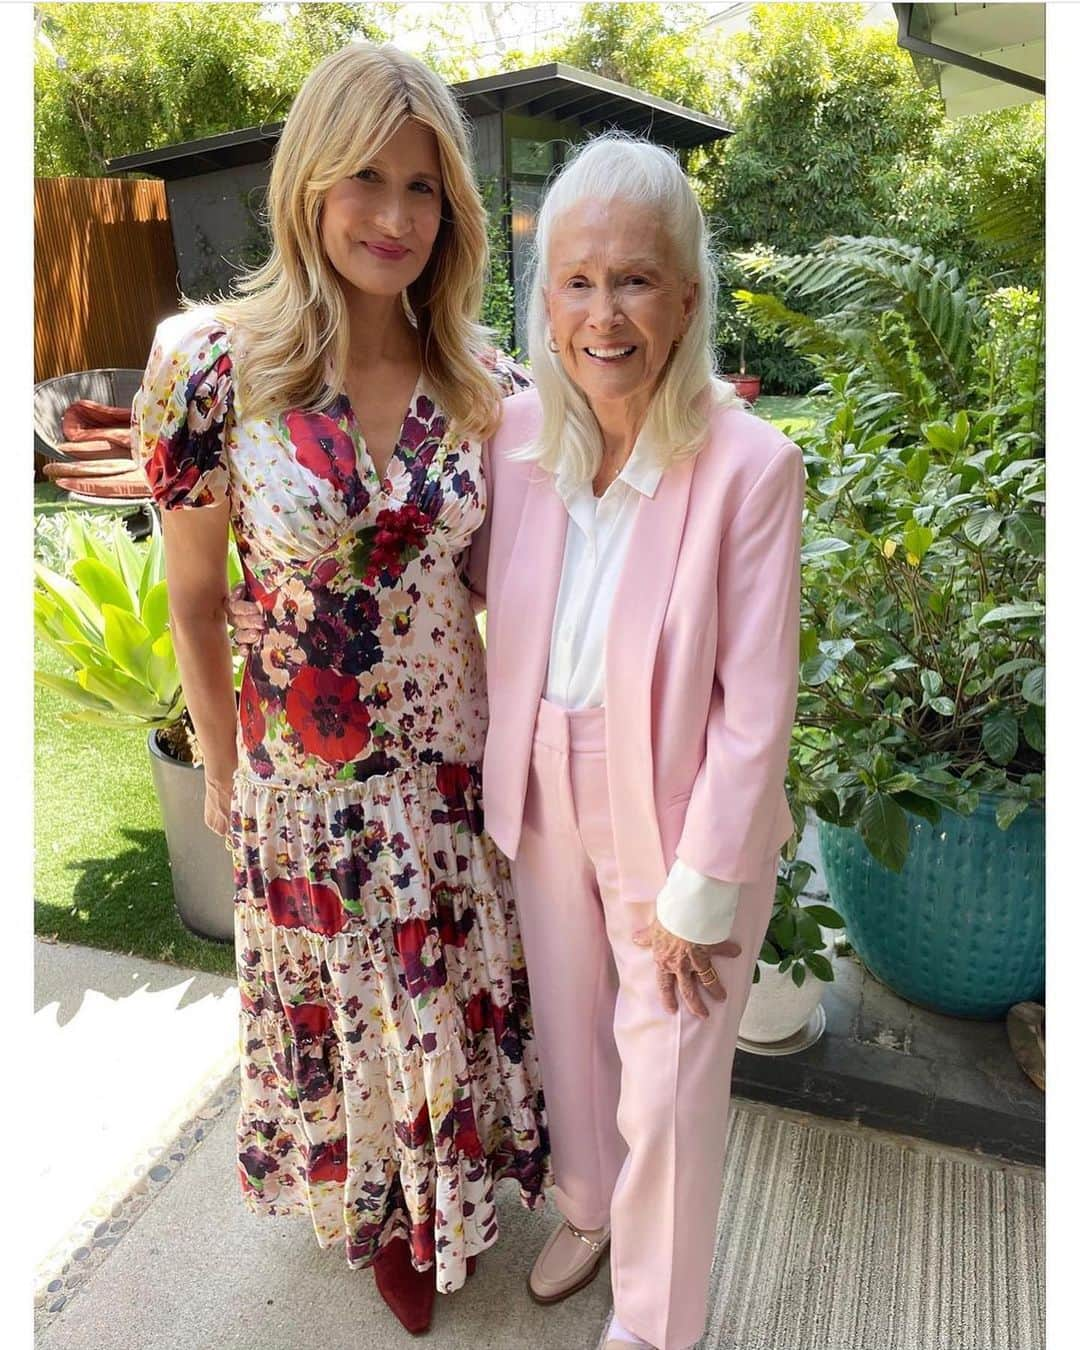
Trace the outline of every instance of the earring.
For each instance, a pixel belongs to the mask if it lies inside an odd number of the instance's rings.
[[[554,341],[553,337],[549,337],[547,345],[549,351],[553,353],[558,353],[560,349],[559,350],[558,344]]]

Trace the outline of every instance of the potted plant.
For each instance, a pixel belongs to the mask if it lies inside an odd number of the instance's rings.
[[[163,546],[156,514],[148,540],[142,550],[133,543],[119,520],[107,539],[94,535],[73,512],[67,525],[66,574],[39,563],[35,564],[34,631],[72,668],[70,677],[37,670],[34,679],[71,701],[67,719],[121,728],[146,728],[152,774],[163,816],[178,916],[197,935],[219,941],[232,941],[233,887],[231,861],[223,841],[203,821],[204,784],[200,753],[186,709],[169,627]],[[230,548],[230,585],[240,578],[239,559]]]
[[[739,323],[738,332],[739,358],[738,372],[723,372],[719,378],[729,383],[733,384],[739,396],[751,404],[757,400],[761,391],[761,378],[759,374],[747,373],[745,353],[746,337],[746,327]]]
[[[843,916],[850,942],[870,971],[901,995],[940,1012],[990,1019],[1042,993],[1044,957],[1044,469],[1041,414],[1042,305],[1031,292],[969,293],[953,269],[894,239],[829,240],[807,257],[770,260],[759,269],[785,282],[786,298],[745,293],[741,302],[818,363],[832,396],[833,416],[802,436],[808,471],[808,516],[803,559],[802,689],[789,776],[795,797],[817,812],[822,857],[832,901]],[[788,308],[800,291],[816,301],[813,315]]]
[[[821,930],[842,928],[845,922],[835,910],[825,904],[804,904],[799,901],[815,869],[806,860],[784,858],[778,877],[772,913],[754,972],[752,988],[739,1025],[739,1048],[755,1053],[772,1054],[794,1053],[814,1043],[824,1031],[825,1018],[821,1003],[825,984],[834,981],[830,941]],[[798,846],[793,840],[786,853]]]

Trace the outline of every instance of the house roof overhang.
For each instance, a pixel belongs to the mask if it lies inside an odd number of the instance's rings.
[[[548,64],[456,84],[452,88],[467,115],[473,119],[491,112],[510,112],[556,120],[573,119],[589,132],[618,126],[680,149],[704,145],[731,134],[733,129],[716,118],[594,74],[559,63]],[[283,120],[108,160],[107,171],[110,175],[137,172],[155,175],[168,181],[268,160],[284,127]]]
[[[922,83],[940,90],[949,118],[1027,102],[1045,95],[1045,5],[1033,3],[894,3],[898,26],[898,46],[910,52]]]

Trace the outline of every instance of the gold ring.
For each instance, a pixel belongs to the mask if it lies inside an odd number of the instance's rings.
[[[701,982],[706,985],[710,985],[716,981],[718,977],[716,970],[711,966],[704,971],[697,972]]]

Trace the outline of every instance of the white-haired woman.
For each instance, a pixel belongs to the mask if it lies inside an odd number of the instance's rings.
[[[513,1176],[527,1205],[540,1203],[545,1178],[546,1144],[521,946],[504,863],[483,831],[479,772],[486,717],[483,656],[459,562],[486,509],[480,446],[519,375],[485,348],[476,322],[486,259],[485,211],[468,167],[466,131],[450,91],[419,62],[392,49],[358,44],[322,61],[297,95],[275,154],[268,195],[273,254],[233,299],[177,315],[159,326],[134,414],[138,445],[162,513],[173,639],[205,764],[207,825],[231,839],[236,873],[236,949],[242,1008],[242,1100],[238,1129],[240,1186],[255,1212],[310,1214],[320,1246],[343,1240],[349,1265],[373,1264],[381,1294],[410,1331],[427,1329],[434,1291],[460,1288],[474,1256],[495,1242],[494,1181]],[[245,667],[237,717],[224,606],[230,524],[262,623]]]
[[[535,389],[508,399],[490,453],[495,505],[474,545],[471,572],[487,598],[489,725],[483,766],[488,832],[511,859],[548,1105],[556,1195],[566,1221],[546,1244],[530,1275],[530,1290],[541,1303],[562,1299],[592,1279],[610,1239],[615,1316],[607,1345],[684,1350],[702,1334],[719,1204],[732,1063],[738,1024],[773,901],[778,849],[792,830],[783,783],[796,694],[803,465],[797,446],[746,410],[714,373],[711,345],[716,281],[700,207],[674,156],[651,144],[607,135],[583,146],[550,189],[539,215],[528,335]]]

